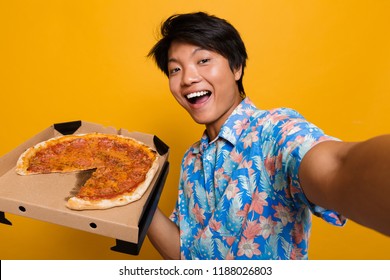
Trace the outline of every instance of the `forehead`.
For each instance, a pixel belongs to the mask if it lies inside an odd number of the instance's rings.
[[[175,59],[180,56],[193,56],[198,53],[204,51],[216,53],[213,51],[205,48],[191,43],[179,41],[175,41],[173,42],[172,42],[168,50],[168,61]]]

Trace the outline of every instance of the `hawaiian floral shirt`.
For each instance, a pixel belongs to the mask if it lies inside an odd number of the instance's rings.
[[[303,156],[316,144],[333,138],[325,135],[319,128],[308,122],[295,111],[283,108],[267,111],[257,109],[249,98],[245,98],[223,125],[217,139],[211,141],[206,134],[185,153],[182,163],[178,200],[171,218],[180,228],[181,246],[181,259],[307,259],[308,249],[308,239],[310,234],[312,213],[335,225],[344,225],[345,218],[334,212],[312,204],[306,198],[299,184],[298,171]]]

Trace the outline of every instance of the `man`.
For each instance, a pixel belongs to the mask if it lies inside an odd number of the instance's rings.
[[[242,83],[247,56],[246,50],[238,32],[225,20],[202,13],[173,15],[166,20],[161,29],[162,38],[149,53],[155,60],[159,68],[168,76],[170,90],[178,102],[198,124],[205,124],[206,130],[200,141],[191,146],[185,154],[182,163],[178,198],[175,211],[169,219],[157,210],[148,232],[148,237],[164,258],[180,259],[306,259],[312,213],[335,225],[343,225],[346,217],[390,236],[390,185],[386,175],[390,169],[390,135],[378,137],[359,143],[342,142],[323,133],[319,128],[305,120],[299,113],[291,109],[259,110],[246,95]]]

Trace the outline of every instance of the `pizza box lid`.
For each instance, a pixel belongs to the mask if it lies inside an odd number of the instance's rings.
[[[13,150],[0,158],[0,211],[36,219],[110,237],[115,238],[119,244],[128,242],[140,245],[146,233],[145,216],[152,216],[157,205],[166,178],[169,149],[163,142],[154,135],[137,132],[130,132],[124,129],[117,129],[83,121],[55,124],[42,131]],[[44,174],[23,176],[16,174],[15,169],[18,158],[26,149],[40,142],[60,135],[90,133],[92,132],[123,135],[131,137],[144,143],[157,151],[159,155],[159,168],[146,192],[139,200],[124,206],[101,210],[70,210],[65,205],[67,200],[88,177],[88,171],[81,172]]]

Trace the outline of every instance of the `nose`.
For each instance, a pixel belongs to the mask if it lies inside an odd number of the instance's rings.
[[[196,67],[192,66],[184,69],[183,69],[181,82],[182,86],[188,86],[198,82],[201,80],[201,77]]]

